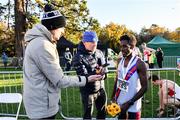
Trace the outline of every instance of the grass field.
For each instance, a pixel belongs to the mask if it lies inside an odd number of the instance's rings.
[[[82,109],[81,97],[79,93],[79,88],[77,88],[71,87],[73,88],[62,89],[61,92],[61,98],[62,112],[64,116],[71,117],[81,117],[83,112]],[[22,93],[22,75],[21,73],[17,74],[14,73],[10,74],[0,74],[0,93],[7,92],[11,92],[11,93],[15,92],[19,92]],[[146,99],[150,100],[150,104],[147,104],[143,103],[142,112],[142,117],[145,118],[149,118],[156,117],[157,113],[155,110],[159,105],[159,101],[157,91],[158,93],[158,87],[155,87],[150,84],[150,80],[149,83],[149,87],[147,92],[145,95],[145,99]],[[152,71],[148,73],[153,74],[157,74],[162,78],[170,79],[171,80],[175,80],[180,86],[180,78],[177,71],[173,71],[169,70],[170,71]],[[114,83],[114,77],[115,75],[112,71],[110,74],[109,72],[108,78],[105,82],[107,94],[108,96],[108,101],[109,103],[110,99]],[[6,112],[8,113],[12,113],[15,111],[11,108],[15,108],[12,105],[10,106],[0,104],[0,113]],[[22,107],[20,113],[21,114],[25,114],[24,109],[22,104]],[[165,117],[169,116],[171,114],[167,112],[164,116]],[[57,116],[57,118],[60,118],[60,116]]]

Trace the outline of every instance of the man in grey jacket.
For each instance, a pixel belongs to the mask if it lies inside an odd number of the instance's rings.
[[[35,25],[32,29],[28,30],[25,36],[25,41],[27,45],[25,53],[23,71],[24,87],[23,98],[26,111],[27,114],[30,119],[55,119],[56,113],[58,112],[59,108],[58,104],[59,100],[59,92],[60,88],[63,88],[71,86],[85,86],[89,82],[93,82],[97,80],[102,80],[102,75],[80,76],[65,76],[59,64],[59,58],[56,47],[56,43],[59,39],[64,33],[65,19],[58,10],[55,10],[53,6],[47,4],[45,7],[43,17],[40,24]]]

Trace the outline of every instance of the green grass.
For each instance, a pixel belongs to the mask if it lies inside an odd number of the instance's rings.
[[[12,68],[7,68],[5,69],[4,67],[0,67],[0,71],[22,71],[22,69],[20,68],[10,67]]]
[[[65,89],[67,88],[61,90],[61,98],[62,112],[64,116],[71,117],[82,117],[83,112],[82,107],[81,98],[79,92],[79,88],[77,87],[73,87]],[[19,92],[22,93],[22,74],[0,74],[0,93],[7,92],[11,92],[11,93],[15,92]],[[155,110],[159,105],[158,91],[158,87],[157,86],[153,86],[151,85],[149,80],[149,87],[147,92],[145,95],[145,99],[146,99],[150,100],[150,104],[144,104],[143,102],[142,111],[142,117],[156,117],[157,113]],[[155,74],[157,74],[161,76],[161,78],[164,78],[172,80],[176,80],[179,85],[180,85],[180,81],[178,81],[180,78],[178,75],[178,72],[172,71],[164,71],[158,72],[156,71],[152,73]],[[110,101],[111,95],[113,89],[115,73],[110,73],[107,80],[105,80],[105,84],[108,97],[108,102]],[[5,108],[7,107],[0,104],[0,113],[7,111]],[[13,113],[12,109],[13,107],[12,106],[8,106],[8,113]],[[20,114],[25,114],[23,106],[23,103],[21,109]],[[170,113],[165,113],[167,114],[163,117],[167,117],[169,114]],[[57,118],[61,118],[59,114],[57,117]],[[94,115],[95,117],[95,112]]]
[[[69,89],[63,89],[62,92],[62,105],[64,109],[62,111],[64,115],[69,117],[76,116],[81,116],[82,114],[82,106],[80,99],[80,95],[78,89],[79,88],[75,88],[75,90],[71,88],[72,89],[67,88]],[[157,86],[152,86],[152,83],[151,85],[149,80],[149,85],[148,90],[144,97],[149,100],[150,100],[150,104],[147,104],[143,103],[142,110],[142,117],[157,117],[157,113],[156,110],[159,106],[158,88]],[[155,74],[160,75],[163,79],[178,80],[180,79],[179,75],[178,77],[178,72],[172,71],[163,71],[159,72],[153,72],[153,74]],[[114,80],[114,73],[112,73],[108,75],[108,79],[105,81],[106,89],[108,97],[108,100],[110,100],[112,91],[113,90]],[[177,81],[178,84],[180,84],[180,81]],[[75,101],[78,101],[78,103],[73,102]],[[64,96],[68,95],[68,98]],[[168,115],[164,116],[165,117],[169,116]],[[72,91],[76,91],[75,93]],[[77,112],[73,112],[74,110]],[[72,111],[72,112],[68,112],[68,111]],[[75,95],[75,99],[74,97]]]

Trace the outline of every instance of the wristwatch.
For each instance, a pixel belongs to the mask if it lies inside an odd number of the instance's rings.
[[[134,101],[132,99],[128,101],[129,105],[133,105],[134,103]]]

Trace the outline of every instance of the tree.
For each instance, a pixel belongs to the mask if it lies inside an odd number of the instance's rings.
[[[75,43],[79,43],[80,38],[81,40],[82,33],[86,30],[93,30],[99,33],[100,29],[100,25],[98,21],[89,15],[89,11],[87,7],[87,1],[85,0],[44,0],[46,1],[40,0],[36,0],[36,3],[40,6],[38,7],[43,7],[45,3],[46,2],[52,4],[58,9],[59,9],[62,14],[66,17],[66,23],[67,21],[65,37]]]
[[[147,28],[143,27],[141,30],[140,35],[139,33],[140,44],[144,42],[147,43],[151,40],[156,36],[159,35],[163,37],[168,39],[170,37],[168,37],[170,34],[169,30],[167,28],[163,27],[160,26],[156,24],[153,24],[149,27],[151,28]]]
[[[0,2],[0,53],[2,53],[2,51],[7,51],[5,52],[9,55],[7,56],[14,56],[15,52],[13,51],[15,50],[14,45],[15,41],[14,43],[14,30],[12,24],[14,22],[13,19],[14,18],[12,14],[13,12],[13,7],[14,9],[12,2],[9,0],[7,2],[7,4],[6,2],[3,6]]]
[[[130,33],[131,32],[132,34],[132,31],[128,30],[125,25],[122,25],[116,24],[112,22],[110,23],[104,27],[102,29],[100,33],[99,38],[103,43],[108,43],[110,48],[112,48],[115,52],[119,53],[120,49],[119,47],[120,43],[119,38],[124,34]]]
[[[178,29],[177,27],[175,31],[177,35],[177,37],[175,39],[176,42],[180,42],[180,27],[178,27]]]
[[[7,51],[5,52],[9,55],[7,56],[13,56],[14,54],[14,30],[12,29],[4,29],[8,27],[7,26],[4,22],[0,22],[0,53],[2,53],[2,51]]]
[[[86,30],[93,30],[97,32],[98,34],[100,26],[100,25],[97,20],[92,17],[89,16],[89,11],[87,8],[87,4],[86,0],[80,0],[82,1],[76,0],[34,0],[36,1],[28,0],[14,0],[14,2],[11,1],[13,0],[8,0],[8,2],[5,6],[0,4],[0,10],[1,20],[5,22],[6,20],[8,24],[6,28],[16,31],[14,32],[9,32],[12,34],[16,34],[13,40],[11,37],[12,42],[10,43],[14,42],[14,44],[15,54],[19,57],[23,56],[24,35],[25,31],[29,28],[32,28],[33,25],[39,22],[40,22],[40,14],[43,10],[43,6],[48,2],[55,5],[67,19],[66,34],[65,33],[66,38],[71,40],[75,43],[78,43],[82,35],[82,32]],[[13,13],[12,8],[14,8],[14,12]],[[11,35],[12,38],[14,35]],[[1,34],[0,37],[2,36]],[[11,42],[7,43],[8,44]]]
[[[0,2],[0,21],[2,21],[2,18],[1,18],[4,13],[5,13],[6,7],[4,7]]]
[[[15,3],[15,48],[17,57],[21,57],[23,56],[24,40],[24,36],[26,29],[26,21],[25,6],[25,1],[23,0],[16,0],[14,1]]]
[[[138,39],[139,37],[139,44],[146,43],[148,42],[153,38],[148,28],[144,27],[143,27],[140,32],[139,35]]]
[[[39,0],[35,0],[35,2],[34,2],[31,0],[26,0],[26,4],[25,8],[26,14],[26,29],[29,29],[33,27],[33,25],[40,22],[40,11],[41,13],[43,9],[43,5],[45,5]]]
[[[150,34],[154,36],[161,35],[162,37],[165,32],[166,31],[168,30],[164,27],[160,27],[160,26],[156,24],[152,24],[149,29]]]

